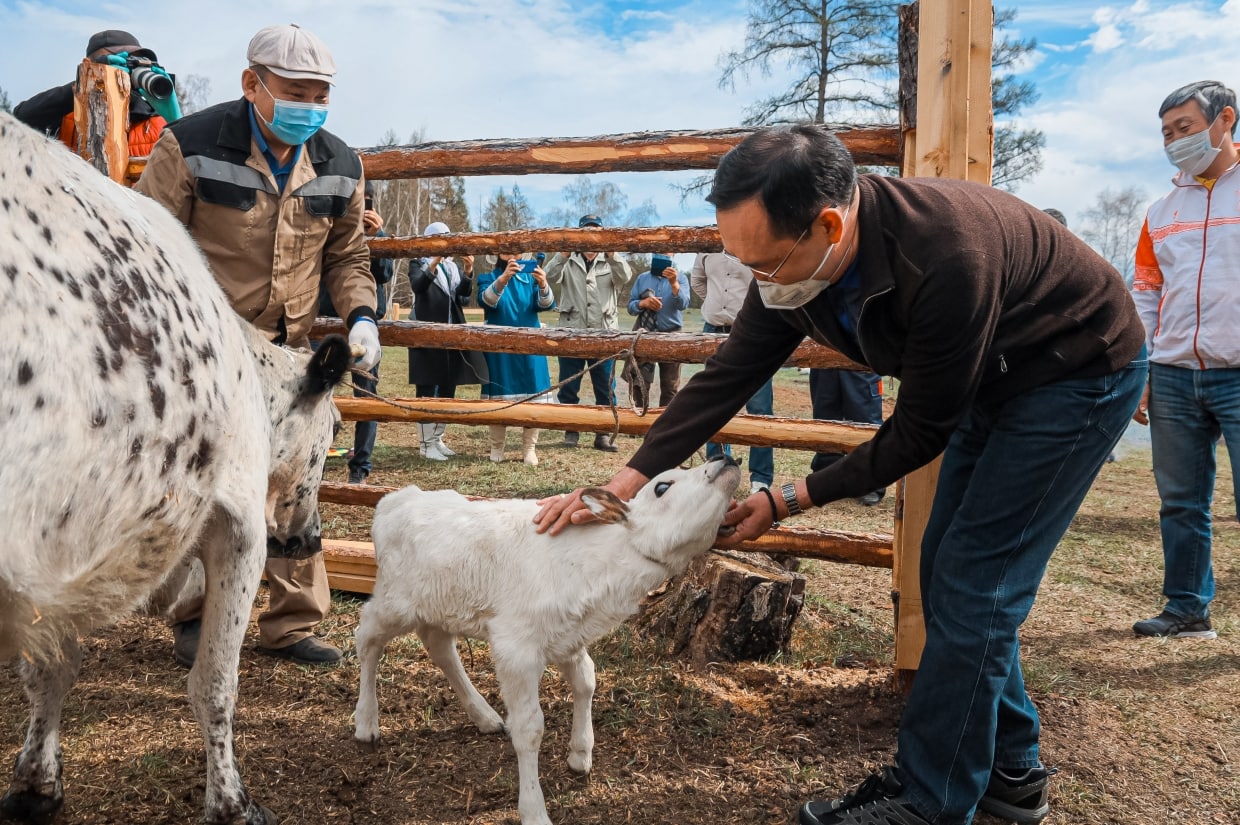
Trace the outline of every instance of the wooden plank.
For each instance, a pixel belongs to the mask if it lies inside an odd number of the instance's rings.
[[[448,142],[431,142],[395,147],[377,147],[358,150],[367,178],[376,180],[481,175],[573,174],[626,171],[675,171],[687,169],[713,169],[726,152],[755,130],[751,127],[718,130],[647,132],[571,138],[498,139]],[[900,151],[900,131],[893,125],[831,125],[859,164],[896,165]]]
[[[128,73],[119,68],[86,59],[80,64],[74,97],[74,119],[76,127],[76,144],[74,151],[89,162],[98,170],[118,183],[125,183],[129,160],[128,139],[128,108],[130,89]]]
[[[528,229],[489,233],[452,233],[430,236],[404,236],[371,239],[368,243],[373,256],[383,258],[402,258],[473,254],[492,254],[526,250],[608,252],[716,252],[722,249],[719,233],[715,226],[699,227],[661,226],[660,227],[568,228]]]
[[[643,415],[627,408],[612,409],[608,407],[531,402],[516,404],[495,401],[428,398],[396,399],[368,399],[337,396],[334,401],[346,421],[412,422],[446,422],[475,425],[502,425],[585,432],[617,432],[629,435],[644,435],[661,413],[661,408],[653,408]],[[737,414],[719,430],[718,440],[733,444],[809,450],[814,452],[849,451],[873,437],[876,425]]]
[[[993,128],[990,57],[993,34],[993,5],[981,0],[920,0],[918,17],[917,96],[915,150],[907,153],[903,174],[989,181],[993,152]],[[898,492],[894,539],[893,600],[897,606],[895,663],[898,680],[908,685],[918,665],[926,641],[920,587],[920,561],[921,543],[936,488],[940,459],[902,479]]]
[[[386,346],[399,346],[550,355],[591,359],[606,358],[632,349],[640,360],[704,363],[726,339],[725,335],[705,333],[659,333],[655,335],[631,331],[607,330],[580,330],[556,327],[519,328],[474,324],[442,324],[412,321],[381,321],[378,325],[381,342]],[[806,339],[794,352],[784,365],[799,367],[830,367],[855,370],[867,369],[833,350]],[[320,340],[328,334],[347,335],[347,327],[341,319],[318,318],[310,331],[311,340]]]

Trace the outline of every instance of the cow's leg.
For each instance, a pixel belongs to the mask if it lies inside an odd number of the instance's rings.
[[[371,746],[380,740],[380,730],[377,697],[377,668],[385,647],[394,637],[413,631],[413,623],[407,619],[405,611],[387,609],[380,589],[362,609],[359,623],[355,633],[355,643],[360,672],[358,701],[354,713],[355,739]]]
[[[544,718],[539,702],[539,685],[545,665],[536,654],[512,656],[492,639],[492,651],[501,692],[508,712],[507,726],[518,760],[519,796],[518,808],[522,825],[550,825],[539,777],[538,754],[544,730]]]
[[[62,775],[62,757],[59,739],[61,712],[66,695],[76,680],[81,662],[81,653],[76,639],[71,637],[61,641],[61,659],[53,662],[31,663],[23,660],[20,669],[30,706],[29,726],[23,748],[17,758],[10,788],[0,801],[0,818],[42,824],[52,820],[63,804]]]
[[[218,507],[200,541],[200,552],[205,574],[206,591],[199,648],[189,676],[189,697],[195,716],[201,725],[205,742],[207,767],[205,803],[206,823],[234,825],[275,825],[274,815],[251,800],[243,784],[233,750],[233,726],[240,651],[266,552],[265,525],[261,518],[252,518],[243,523],[232,519]]]
[[[592,765],[592,752],[594,744],[594,736],[592,728],[592,699],[595,691],[596,681],[593,662],[584,646],[571,657],[557,663],[563,677],[570,687],[573,695],[573,723],[569,746],[568,763],[571,769],[582,774],[590,773]]]
[[[432,661],[441,669],[471,720],[482,733],[498,733],[504,729],[503,719],[486,701],[472,683],[460,660],[455,637],[440,628],[425,625],[418,627],[418,635],[422,640]]]

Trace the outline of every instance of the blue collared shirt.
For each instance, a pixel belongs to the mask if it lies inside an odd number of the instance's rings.
[[[267,161],[274,177],[280,192],[283,192],[293,169],[299,158],[301,146],[297,146],[289,162],[285,166],[280,165],[272,152],[260,128],[256,118],[252,103],[247,109],[252,131],[260,149]]]
[[[662,306],[656,314],[656,330],[661,331],[676,331],[682,328],[683,312],[689,305],[690,289],[687,276],[678,270],[677,278],[678,284],[678,294],[673,296],[670,282],[664,277],[654,275],[648,271],[638,276],[633,285],[628,304],[628,310],[631,315],[636,316],[643,311],[638,305],[642,293],[648,289],[653,291],[654,295],[662,300]]]

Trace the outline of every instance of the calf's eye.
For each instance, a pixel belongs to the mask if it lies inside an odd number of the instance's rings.
[[[656,497],[660,497],[672,486],[674,482],[659,482],[655,487],[655,493]]]

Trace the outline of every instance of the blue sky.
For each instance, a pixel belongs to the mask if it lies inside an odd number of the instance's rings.
[[[204,75],[211,80],[213,102],[237,95],[246,42],[254,31],[273,22],[297,22],[327,40],[340,67],[328,127],[354,146],[373,146],[390,128],[403,138],[421,128],[429,140],[545,136],[584,136],[645,130],[717,128],[738,125],[748,103],[782,86],[778,77],[738,85],[734,91],[717,88],[719,54],[743,43],[747,3],[740,0],[388,0],[272,0],[262,3],[216,0],[210,4],[142,0],[91,2],[0,1],[0,84],[14,101],[70,78],[89,34],[112,26],[132,30],[175,73]],[[1240,85],[1240,59],[1234,44],[1240,25],[1240,0],[1139,0],[1109,4],[1080,0],[1015,3],[1019,13],[1011,34],[1038,39],[1039,46],[1021,76],[1033,81],[1043,96],[1019,121],[1046,132],[1045,169],[1017,193],[1039,207],[1058,206],[1075,226],[1101,189],[1143,186],[1151,199],[1166,190],[1172,170],[1163,156],[1156,112],[1162,97],[1182,83],[1209,77]],[[683,205],[670,184],[694,175],[649,173],[614,177],[635,206],[651,197],[665,223],[692,225],[714,222],[709,206],[699,201]],[[466,185],[473,211],[499,185],[519,183],[540,214],[560,204],[561,176],[532,176],[523,178],[471,178]]]

